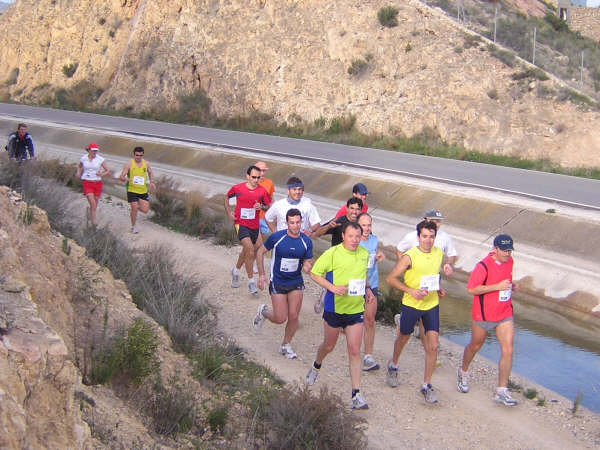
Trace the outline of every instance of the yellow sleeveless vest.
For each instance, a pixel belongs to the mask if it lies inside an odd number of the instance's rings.
[[[443,250],[433,246],[430,253],[425,253],[418,249],[418,247],[412,247],[405,254],[411,257],[411,268],[406,271],[404,275],[404,283],[411,288],[415,289],[419,289],[421,277],[430,275],[439,274],[443,257]],[[421,300],[417,300],[408,293],[404,293],[402,303],[410,307],[420,310],[428,310],[433,308],[439,304],[439,297],[437,291],[431,291]]]
[[[148,183],[147,168],[145,160],[142,160],[142,166],[138,167],[133,159],[131,161],[131,166],[128,174],[127,191],[130,192],[140,194],[144,194],[148,192]]]

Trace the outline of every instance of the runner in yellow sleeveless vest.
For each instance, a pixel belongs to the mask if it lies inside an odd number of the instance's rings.
[[[153,173],[149,164],[144,159],[144,147],[135,147],[133,151],[134,158],[127,163],[121,172],[120,179],[126,183],[127,191],[127,200],[130,206],[131,232],[137,234],[136,222],[138,210],[144,214],[148,212],[150,207],[148,189],[148,187],[155,189]]]

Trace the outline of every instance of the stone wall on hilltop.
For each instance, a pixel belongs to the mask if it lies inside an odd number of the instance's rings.
[[[415,0],[397,2],[399,26],[390,29],[380,26],[376,12],[390,2],[371,0],[256,0],[250,1],[126,0],[55,2],[48,0],[20,0],[10,15],[0,18],[0,26],[9,31],[0,38],[0,60],[10,62],[0,66],[0,80],[7,80],[3,95],[18,99],[41,100],[58,88],[69,88],[81,81],[89,81],[103,90],[98,105],[139,110],[175,108],[178,96],[203,89],[212,101],[212,111],[220,116],[245,115],[257,110],[289,123],[354,115],[359,129],[366,133],[410,136],[432,130],[448,142],[485,152],[549,159],[565,166],[600,166],[600,130],[595,125],[599,113],[582,109],[568,102],[558,102],[557,93],[561,88],[553,81],[512,80],[511,75],[521,69],[509,67],[490,55],[486,43],[465,47],[465,31],[438,11]],[[354,59],[366,61],[366,66],[357,76],[347,73]],[[77,63],[73,77],[67,77],[62,68]]]

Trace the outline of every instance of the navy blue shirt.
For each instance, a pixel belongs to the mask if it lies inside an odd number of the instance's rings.
[[[273,250],[273,254],[270,279],[275,285],[290,286],[303,282],[301,270],[304,260],[313,258],[313,245],[311,239],[301,232],[298,238],[289,237],[286,229],[271,234],[267,239],[264,245],[267,250]]]

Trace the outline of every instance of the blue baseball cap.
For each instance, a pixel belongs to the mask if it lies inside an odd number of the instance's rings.
[[[493,245],[501,250],[505,251],[508,250],[514,250],[512,237],[506,234],[501,234],[497,236],[494,239]]]
[[[353,186],[353,190],[352,191],[353,193],[357,193],[361,195],[366,195],[368,194],[368,190],[365,184],[361,183],[358,183]]]

